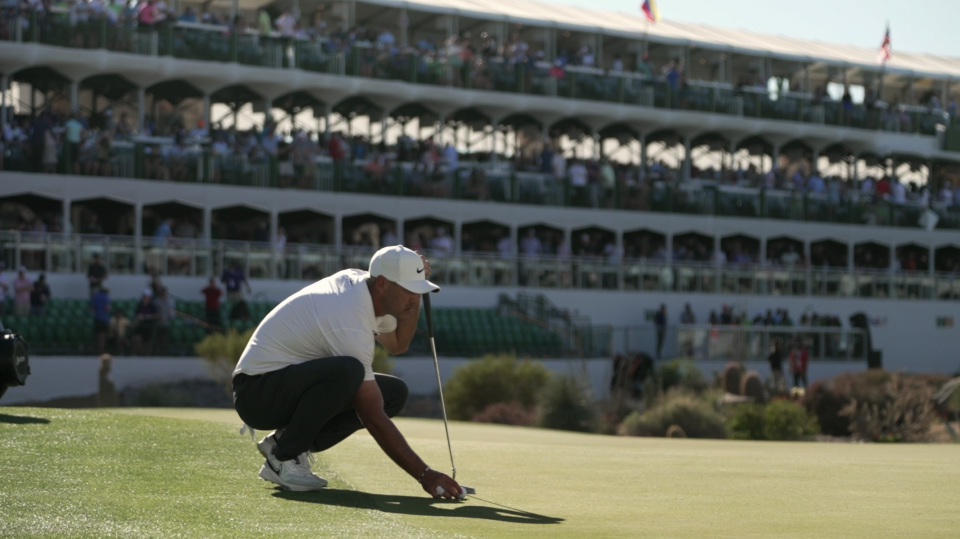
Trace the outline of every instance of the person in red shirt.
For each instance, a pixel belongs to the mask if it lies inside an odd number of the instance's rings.
[[[223,293],[217,284],[215,277],[211,277],[208,286],[201,290],[205,297],[206,321],[212,327],[208,328],[208,332],[219,330],[221,325],[220,299]]]
[[[790,354],[790,367],[793,374],[794,382],[794,387],[799,387],[802,380],[804,389],[808,387],[807,370],[809,358],[809,351],[803,338],[799,338],[794,340],[794,345]]]

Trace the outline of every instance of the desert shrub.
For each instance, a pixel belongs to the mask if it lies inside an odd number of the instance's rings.
[[[708,385],[702,373],[692,361],[675,359],[662,365],[659,369],[657,373],[660,384],[660,388],[664,393],[675,387],[681,387],[699,392],[705,389]]]
[[[622,435],[663,437],[671,426],[675,425],[682,429],[689,438],[726,438],[726,431],[723,419],[709,403],[683,392],[673,392],[666,395],[658,405],[642,414],[635,412],[629,415],[621,424],[619,431]]]
[[[909,442],[922,441],[926,439],[932,422],[935,418],[935,408],[931,398],[934,391],[927,379],[909,376],[897,373],[889,376],[880,388],[870,387],[873,391],[880,390],[879,396],[872,392],[869,396],[875,400],[851,398],[849,403],[841,410],[840,415],[850,420],[850,433],[857,438],[874,441]]]
[[[721,376],[722,384],[723,389],[728,393],[739,395],[741,388],[741,382],[743,375],[743,370],[740,364],[735,362],[728,362],[725,367]]]
[[[233,372],[241,355],[252,335],[254,330],[252,329],[240,334],[234,328],[225,333],[210,333],[200,342],[195,345],[195,353],[205,361],[206,368],[212,379],[219,383],[228,393],[232,393],[232,382]]]
[[[450,418],[457,420],[469,420],[492,404],[515,402],[528,410],[533,408],[541,391],[549,379],[549,371],[541,364],[525,360],[519,361],[512,355],[489,355],[478,360],[472,361],[456,370],[444,386],[444,394]]]
[[[578,384],[576,379],[570,376],[564,376],[552,379],[543,390],[540,398],[537,425],[545,428],[584,432],[589,432],[595,429],[596,412],[586,393]]]
[[[803,403],[808,411],[816,415],[822,432],[834,436],[847,436],[851,434],[867,439],[873,439],[870,433],[878,429],[886,430],[904,422],[914,423],[916,428],[922,429],[925,419],[918,423],[911,418],[922,418],[926,415],[922,395],[931,394],[950,377],[939,374],[900,374],[878,369],[872,369],[860,372],[840,374],[825,382],[814,382],[804,396]],[[890,409],[900,391],[908,391],[912,394],[903,396],[897,405],[899,412]],[[890,418],[879,423],[879,415],[894,413]],[[914,408],[914,413],[907,414],[905,407]],[[854,417],[860,417],[860,425],[854,425]],[[912,440],[915,434],[907,434]],[[894,424],[882,426],[884,422]],[[850,408],[855,400],[856,406]],[[913,401],[917,406],[909,405]]]
[[[816,381],[805,391],[802,402],[808,412],[816,417],[822,433],[831,436],[848,436],[850,432],[850,423],[849,418],[840,415],[841,410],[850,402],[849,398],[839,393],[831,388],[829,382],[823,381]]]
[[[522,426],[530,426],[534,424],[536,419],[535,413],[525,408],[518,403],[514,402],[507,403],[502,402],[491,404],[481,412],[473,416],[471,421],[475,422]]]
[[[395,365],[395,360],[391,358],[389,352],[383,347],[377,343],[375,348],[372,369],[375,373],[385,374],[389,375],[393,373],[393,369]]]
[[[731,438],[745,440],[761,440],[765,439],[764,427],[765,425],[765,413],[763,404],[748,403],[733,405],[733,410],[727,422],[728,430]]]
[[[763,384],[763,381],[759,374],[755,371],[749,371],[742,377],[741,384],[740,395],[752,398],[754,402],[761,403],[766,402],[766,391]]]
[[[802,406],[787,400],[775,400],[765,406],[763,432],[765,440],[797,440],[817,434],[819,430],[816,417],[808,414]]]

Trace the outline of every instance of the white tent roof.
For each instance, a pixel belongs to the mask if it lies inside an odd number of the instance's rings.
[[[481,18],[591,32],[641,39],[648,31],[650,40],[662,43],[693,44],[710,49],[744,53],[752,56],[769,57],[812,63],[820,62],[879,71],[879,46],[875,49],[834,44],[688,23],[681,23],[664,20],[648,25],[642,13],[630,14],[604,11],[573,6],[549,4],[528,0],[430,0],[409,2],[390,0],[359,0],[364,3],[394,7],[407,7],[414,10],[453,13]],[[886,72],[937,78],[960,78],[960,58],[894,51],[892,60],[887,63]]]

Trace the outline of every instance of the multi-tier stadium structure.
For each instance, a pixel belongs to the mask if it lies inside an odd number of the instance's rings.
[[[648,325],[651,311],[666,303],[672,327],[685,304],[690,304],[705,338],[709,313],[730,306],[737,315],[786,309],[795,322],[813,313],[842,321],[836,356],[864,361],[868,353],[847,317],[863,311],[887,366],[912,369],[955,370],[960,290],[960,221],[953,190],[960,182],[960,132],[955,119],[960,59],[903,53],[880,65],[874,50],[665,21],[649,26],[638,16],[527,2],[394,2],[374,0],[328,4],[175,4],[181,14],[219,8],[230,24],[169,20],[150,25],[90,15],[79,19],[69,5],[49,12],[7,10],[0,47],[3,124],[32,126],[45,111],[83,116],[87,138],[75,148],[56,127],[62,144],[52,164],[40,159],[45,141],[6,142],[0,194],[4,262],[48,273],[60,298],[85,298],[85,270],[95,252],[108,261],[114,297],[135,297],[149,273],[157,271],[179,297],[197,299],[201,284],[236,259],[251,277],[260,299],[275,302],[304,283],[349,266],[364,266],[371,249],[393,238],[424,245],[445,288],[436,305],[466,309],[494,308],[500,294],[534,293],[597,324],[618,327]],[[651,341],[618,329],[599,353],[647,347]],[[299,14],[297,29],[247,28],[238,16],[254,22],[265,7],[266,21]],[[165,218],[192,225],[184,237],[154,237],[153,231]],[[450,320],[450,333],[484,331],[484,320]],[[35,229],[16,218],[61,221],[58,231]],[[510,334],[510,345],[549,345],[550,339]],[[239,148],[237,131],[256,130],[255,148]],[[667,350],[682,355],[691,346],[680,331]],[[343,138],[354,153],[331,152],[330,138]],[[439,164],[426,163],[421,153],[436,144]],[[96,153],[104,132],[111,133],[109,152]],[[298,140],[311,147],[306,160],[296,158]],[[476,346],[496,346],[499,329]],[[586,172],[573,171],[577,160],[588,163]]]

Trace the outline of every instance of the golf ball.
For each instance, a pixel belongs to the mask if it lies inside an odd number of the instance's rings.
[[[442,486],[438,486],[437,485],[436,490],[437,495],[442,496],[444,495],[445,491]],[[462,499],[466,496],[466,491],[462,488],[459,496],[457,496],[458,499]]]

